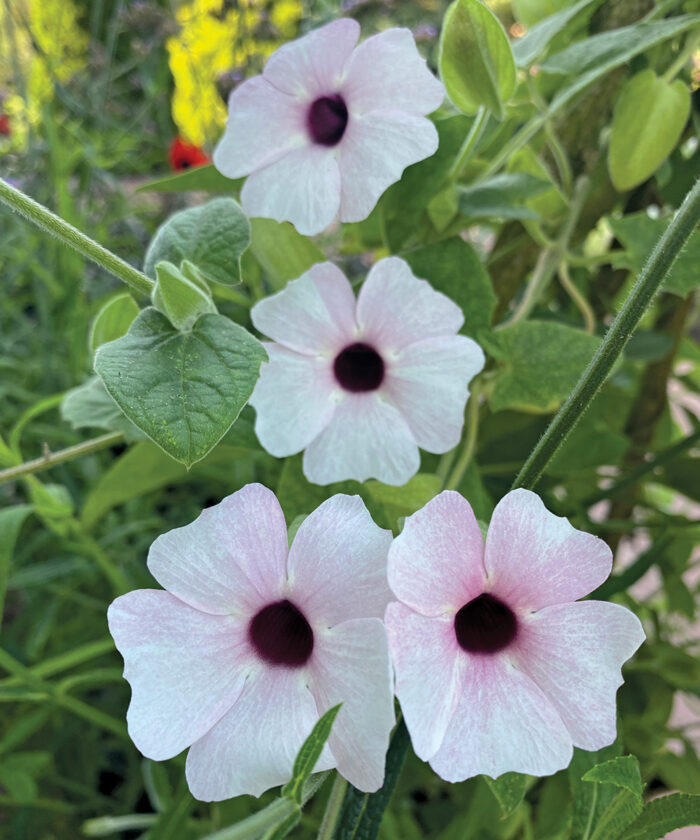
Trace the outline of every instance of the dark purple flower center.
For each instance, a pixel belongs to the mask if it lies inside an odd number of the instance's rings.
[[[377,389],[382,383],[384,376],[384,363],[382,358],[372,346],[362,343],[355,343],[342,350],[336,358],[334,364],[334,374],[339,384],[346,390],[353,392],[364,392]]]
[[[249,639],[260,657],[271,664],[290,666],[300,666],[305,664],[311,656],[314,644],[313,632],[306,618],[298,608],[287,599],[267,605],[250,620],[248,631]]]
[[[331,96],[326,96],[316,99],[310,106],[307,117],[308,129],[312,140],[316,143],[328,146],[334,146],[339,142],[345,131],[348,120],[348,111],[344,101],[339,94]]]
[[[504,603],[488,593],[484,593],[465,604],[456,614],[454,624],[455,632],[459,645],[466,651],[472,653],[494,653],[508,646],[515,638],[518,630],[516,617],[510,608]]]

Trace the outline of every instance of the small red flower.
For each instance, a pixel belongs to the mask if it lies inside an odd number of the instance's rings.
[[[0,135],[9,136],[11,135],[11,128],[9,116],[6,114],[0,114]]]
[[[168,153],[169,162],[172,170],[177,172],[209,163],[209,159],[200,147],[187,142],[180,137],[175,137],[170,146]]]

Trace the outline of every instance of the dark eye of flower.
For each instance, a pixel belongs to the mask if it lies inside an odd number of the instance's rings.
[[[267,605],[250,620],[248,631],[249,639],[260,657],[271,664],[290,666],[300,666],[305,664],[311,656],[314,644],[313,632],[307,620],[300,610],[287,599]]]
[[[312,140],[316,143],[328,146],[334,146],[339,142],[345,131],[348,120],[348,111],[344,101],[341,96],[336,94],[332,96],[326,96],[316,99],[310,106],[307,119],[309,132]]]
[[[353,392],[364,392],[377,389],[382,383],[384,376],[384,363],[381,357],[372,346],[362,343],[355,343],[342,350],[336,358],[334,364],[334,374],[339,384],[346,390]]]
[[[517,620],[511,609],[504,603],[488,593],[483,593],[466,604],[456,613],[454,624],[455,632],[459,645],[466,651],[472,653],[494,653],[508,646],[517,636]]]

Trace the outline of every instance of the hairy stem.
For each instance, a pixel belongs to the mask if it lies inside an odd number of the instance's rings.
[[[326,807],[322,822],[318,833],[317,840],[332,840],[341,810],[348,783],[337,771],[336,773],[333,785]]]

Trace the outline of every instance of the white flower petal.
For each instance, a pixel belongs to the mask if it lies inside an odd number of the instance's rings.
[[[109,629],[125,662],[124,675],[133,690],[127,716],[129,734],[139,750],[152,760],[170,759],[208,732],[237,700],[254,661],[246,638],[246,624],[229,616],[203,613],[187,605],[167,592],[156,590],[137,590],[117,598],[108,609]]]
[[[246,214],[251,217],[261,217],[292,222],[299,232],[305,235],[314,235],[325,229],[337,215],[340,202],[340,174],[333,150],[321,145],[312,145],[292,150],[270,165],[249,175],[241,192],[241,204]]]
[[[303,98],[309,101],[320,96],[336,93],[343,77],[346,64],[359,37],[360,27],[356,21],[348,18],[340,18],[311,31],[302,37],[281,46],[269,58],[264,69],[264,77],[281,91]]]
[[[376,791],[384,781],[385,759],[391,730],[395,721],[391,669],[384,626],[379,619],[360,619],[345,622],[316,637],[316,646],[312,663],[310,688],[321,712],[339,703],[343,703],[331,731],[329,745],[337,763],[338,770],[354,787],[366,792]]]
[[[304,474],[312,483],[323,484],[350,479],[364,481],[369,478],[375,478],[387,484],[402,485],[417,472],[420,462],[418,448],[406,422],[396,408],[386,402],[375,392],[363,394],[346,394],[344,400],[338,405],[331,421],[305,451],[303,465]]]
[[[356,315],[364,340],[373,343],[380,352],[396,353],[410,343],[456,333],[465,321],[460,307],[442,293],[438,292],[426,281],[415,277],[407,263],[399,257],[389,257],[380,260],[371,268],[358,296]]]
[[[392,541],[392,532],[380,528],[375,524],[360,497],[337,494],[324,502],[301,523],[290,549],[288,564],[289,581],[297,604],[313,625],[333,626],[349,619],[374,617],[382,618],[391,596],[387,581],[387,554]]]
[[[213,160],[216,168],[227,177],[238,178],[274,162],[290,150],[310,144],[306,122],[306,106],[287,94],[281,92],[262,77],[258,76],[243,82],[231,94],[228,105],[228,118],[225,132],[214,151]]]
[[[244,794],[258,796],[271,787],[286,783],[291,777],[294,758],[319,717],[316,704],[306,684],[306,670],[268,666],[249,678],[234,705],[210,731],[191,746],[187,759],[186,774],[189,787],[195,798],[204,801],[218,801]],[[327,747],[316,765],[316,771],[331,769],[336,764]]]
[[[407,28],[391,28],[367,39],[354,50],[347,66],[346,75],[341,91],[352,114],[378,110],[399,110],[421,115],[429,113],[439,107],[445,96],[443,85],[430,71],[417,49],[412,33]]]
[[[464,336],[446,336],[413,343],[403,348],[391,364],[385,387],[387,392],[406,420],[419,446],[432,453],[444,453],[455,447],[461,439],[469,381],[484,367],[484,353],[476,342]]]
[[[288,348],[297,352],[314,355],[334,356],[343,347],[354,340],[357,331],[355,321],[355,298],[350,284],[342,271],[329,261],[312,266],[305,274],[289,283],[283,290],[256,303],[251,310],[251,318],[256,328],[265,335]]]
[[[346,222],[356,222],[367,218],[382,194],[390,185],[398,181],[406,167],[432,155],[438,149],[438,135],[433,123],[425,118],[395,110],[391,111],[377,111],[362,115],[351,115],[344,134],[338,146],[338,162],[342,184],[340,203],[340,220]]]

